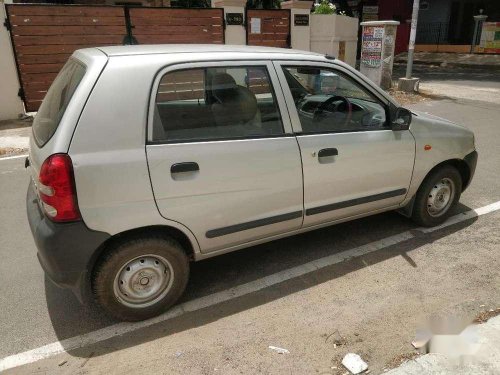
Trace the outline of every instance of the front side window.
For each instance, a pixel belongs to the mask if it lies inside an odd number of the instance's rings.
[[[284,73],[297,109],[303,133],[344,132],[387,129],[386,114],[385,109],[375,97],[347,76],[335,70],[305,66],[303,67],[284,67]]]
[[[283,128],[281,118],[267,70],[261,66],[250,66],[246,67],[230,67],[200,68],[180,70],[167,73],[161,78],[156,96],[153,120],[153,141],[160,142],[196,141],[239,138],[274,136],[283,134]]]

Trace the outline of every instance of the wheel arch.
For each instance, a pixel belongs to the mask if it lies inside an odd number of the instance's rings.
[[[413,210],[414,203],[416,194],[420,188],[424,183],[428,177],[430,175],[440,168],[444,166],[451,166],[457,169],[462,179],[462,192],[465,190],[470,182],[471,176],[471,171],[469,166],[464,160],[458,159],[448,159],[437,164],[429,170],[421,181],[417,189],[414,194],[405,206],[404,206],[397,210],[401,214],[406,217],[411,217]]]
[[[439,163],[430,170],[428,172],[422,181],[419,187],[424,183],[428,176],[438,169],[444,166],[451,166],[457,169],[460,174],[462,181],[462,193],[469,184],[471,176],[471,172],[469,167],[467,163],[463,160],[459,159],[450,159]]]
[[[124,241],[130,238],[142,237],[150,235],[157,235],[168,236],[178,241],[184,250],[190,261],[194,260],[195,248],[188,236],[179,229],[171,226],[159,225],[155,225],[153,226],[149,226],[131,229],[114,235],[109,238],[103,243],[99,247],[94,253],[90,260],[87,268],[89,276],[93,274],[95,267],[98,262],[106,252],[119,242]]]

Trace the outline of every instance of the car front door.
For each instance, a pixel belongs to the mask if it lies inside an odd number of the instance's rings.
[[[302,156],[304,180],[304,201],[305,211],[304,226],[310,226],[360,215],[397,206],[404,200],[412,175],[415,153],[415,140],[408,130],[391,131],[387,104],[365,83],[344,68],[326,63],[310,63],[276,62],[275,66],[284,91],[290,113],[292,125],[296,133]]]
[[[303,216],[303,185],[300,153],[292,128],[282,93],[273,89],[280,86],[272,63],[264,61],[237,61],[220,63],[215,62],[183,64],[169,67],[160,73],[153,87],[149,117],[146,151],[154,196],[161,216],[181,223],[194,233],[203,252],[215,251],[301,228]]]

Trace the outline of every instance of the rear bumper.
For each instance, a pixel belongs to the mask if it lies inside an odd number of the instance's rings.
[[[475,173],[478,158],[478,154],[477,151],[474,151],[465,156],[464,160],[467,165],[468,165],[469,171],[469,178],[467,182],[463,187],[463,191],[469,186]]]
[[[88,269],[96,251],[110,236],[109,234],[88,229],[83,221],[67,223],[54,223],[45,216],[40,209],[35,190],[31,181],[27,194],[26,200],[28,221],[38,250],[38,259],[47,276],[58,286],[71,289],[80,301],[83,301],[88,287]]]

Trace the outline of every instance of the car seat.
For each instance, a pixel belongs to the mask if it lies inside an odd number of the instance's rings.
[[[260,127],[261,123],[260,112],[255,95],[247,88],[242,86],[237,85],[233,77],[227,73],[216,73],[212,78],[211,84],[212,94],[215,100],[211,107],[215,120],[217,126],[229,126],[246,125]]]

